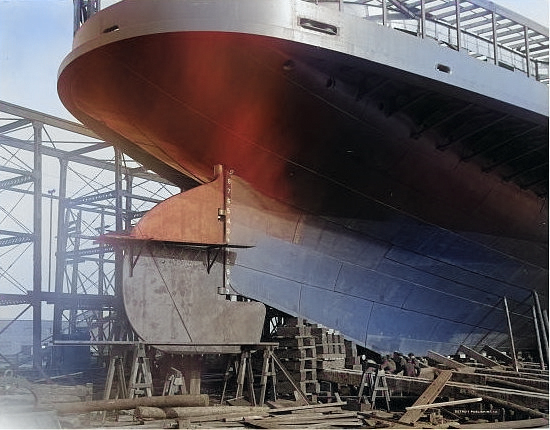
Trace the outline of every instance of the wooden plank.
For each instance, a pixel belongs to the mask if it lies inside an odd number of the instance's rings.
[[[472,403],[479,402],[483,400],[480,396],[475,398],[467,399],[451,401],[434,403],[423,405],[417,405],[404,408],[407,410],[435,408],[442,407],[458,405]]]
[[[472,349],[464,345],[460,345],[459,349],[458,347],[458,352],[462,352],[465,354],[469,357],[486,366],[491,367],[495,367],[500,366],[498,362],[494,361]]]
[[[485,345],[483,349],[487,351],[498,359],[509,365],[509,364],[513,364],[513,359],[503,352],[500,351],[488,345]]]
[[[270,414],[276,414],[301,410],[305,410],[307,409],[316,411],[334,407],[347,405],[347,402],[341,401],[342,402],[323,403],[315,404],[311,404],[300,406],[295,406],[272,409],[269,410]]]
[[[432,403],[437,397],[443,389],[445,385],[450,379],[453,372],[449,370],[444,370],[439,375],[416,401],[412,406],[424,405]],[[420,408],[413,410],[408,410],[399,420],[400,423],[413,424],[420,418],[423,412]]]
[[[446,357],[440,354],[430,350],[427,354],[427,357],[431,359],[452,369],[461,370],[465,370],[470,368],[464,364],[460,363],[456,361]]]

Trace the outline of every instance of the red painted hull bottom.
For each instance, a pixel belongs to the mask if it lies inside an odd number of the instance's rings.
[[[272,38],[226,33],[181,32],[138,37],[103,46],[77,58],[62,71],[58,83],[60,97],[71,112],[87,125],[131,150],[139,149],[141,158],[155,159],[202,182],[212,179],[212,167],[219,163],[232,169],[264,195],[305,211],[325,215],[362,216],[360,205],[372,207],[371,201],[380,202],[422,220],[456,230],[543,241],[547,233],[542,223],[544,216],[535,197],[480,171],[478,166],[460,162],[455,153],[435,150],[433,141],[411,139],[410,124],[397,116],[386,117],[378,108],[345,93],[344,83],[330,88],[327,74],[318,72],[305,63],[323,60],[327,52],[317,53],[315,48]],[[360,68],[346,57],[338,58],[341,67]]]

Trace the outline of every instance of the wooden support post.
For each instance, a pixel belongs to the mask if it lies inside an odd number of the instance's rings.
[[[122,355],[117,354],[111,356],[107,375],[104,393],[104,400],[109,400],[111,397],[112,390],[115,379],[117,380],[117,390],[115,398],[128,398],[126,381],[124,371],[124,364]]]
[[[262,372],[260,382],[261,389],[260,393],[259,406],[263,406],[264,405],[267,388],[267,384],[269,376],[272,376],[272,381],[274,397],[273,401],[277,401],[276,386],[276,375],[274,363],[272,355],[273,353],[273,346],[269,346],[264,349],[263,357]]]
[[[130,375],[130,380],[128,385],[129,393],[129,398],[133,398],[136,396],[144,394],[150,398],[153,394],[153,385],[149,359],[146,355],[144,344],[139,343],[134,349],[131,374]]]
[[[236,359],[233,355],[230,355],[228,360],[225,373],[224,376],[224,381],[221,398],[220,401],[220,405],[223,405],[224,400],[228,381],[231,375],[232,369],[236,373],[237,373],[238,363]]]
[[[432,383],[417,400],[412,406],[427,405],[434,401],[443,389],[445,385],[451,378],[452,374],[452,370],[444,370],[439,375]],[[422,409],[415,409],[409,410],[399,419],[399,423],[414,424],[419,419],[422,414]]]
[[[512,330],[512,328],[507,299],[506,297],[503,297],[503,301],[506,315],[510,341],[511,351],[513,361],[512,363],[516,372],[519,371],[518,366],[517,358],[515,349],[515,345]]]
[[[252,406],[257,406],[255,393],[254,388],[254,377],[252,367],[251,353],[249,352],[247,363],[247,369],[248,383],[249,397],[249,401],[254,405]]]
[[[246,376],[246,365],[248,358],[248,352],[244,350],[241,354],[238,372],[237,379],[237,387],[236,398],[239,398],[243,396],[245,376]]]
[[[185,356],[183,373],[184,372],[187,391],[191,395],[199,395],[201,391],[201,375],[202,361],[201,356],[197,355],[188,355],[190,356]]]
[[[545,370],[545,363],[542,348],[540,335],[538,321],[534,304],[532,307],[532,312],[536,337],[538,350],[539,354],[540,366],[542,370]]]

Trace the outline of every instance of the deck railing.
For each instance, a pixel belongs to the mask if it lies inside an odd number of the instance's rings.
[[[548,28],[505,8],[499,6],[487,0],[303,0],[320,6],[339,10],[343,13],[350,13],[380,24],[394,28],[417,37],[434,39],[440,44],[455,50],[463,51],[479,60],[489,62],[508,69],[522,72],[537,80],[549,84],[549,39]]]

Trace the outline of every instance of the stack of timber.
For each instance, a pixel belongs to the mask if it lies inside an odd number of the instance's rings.
[[[345,368],[355,370],[361,371],[362,369],[360,358],[357,351],[357,345],[353,342],[348,340],[344,340],[345,356],[346,356],[345,361]]]
[[[304,319],[291,317],[285,321],[285,325],[277,328],[276,334],[273,340],[279,343],[279,347],[276,353],[299,386],[302,391],[307,394],[319,393],[320,388],[318,380],[318,372],[327,369],[343,369],[347,367],[360,370],[361,366],[357,352],[356,345],[351,342],[345,341],[343,335],[334,330],[315,324],[307,323]],[[293,393],[293,388],[285,379],[279,379],[278,384],[278,392],[282,394],[289,394]]]
[[[289,318],[283,326],[277,328],[275,340],[280,344],[276,354],[305,395],[312,395],[318,393],[320,388],[317,378],[317,359],[315,339],[312,335],[312,327],[305,324],[304,320],[300,318]],[[278,373],[277,390],[280,394],[293,394],[294,388],[290,383],[282,374]]]
[[[343,335],[331,329],[328,329],[318,325],[312,325],[312,335],[315,339],[315,343],[317,359],[317,369],[330,369],[345,368],[346,350]]]

